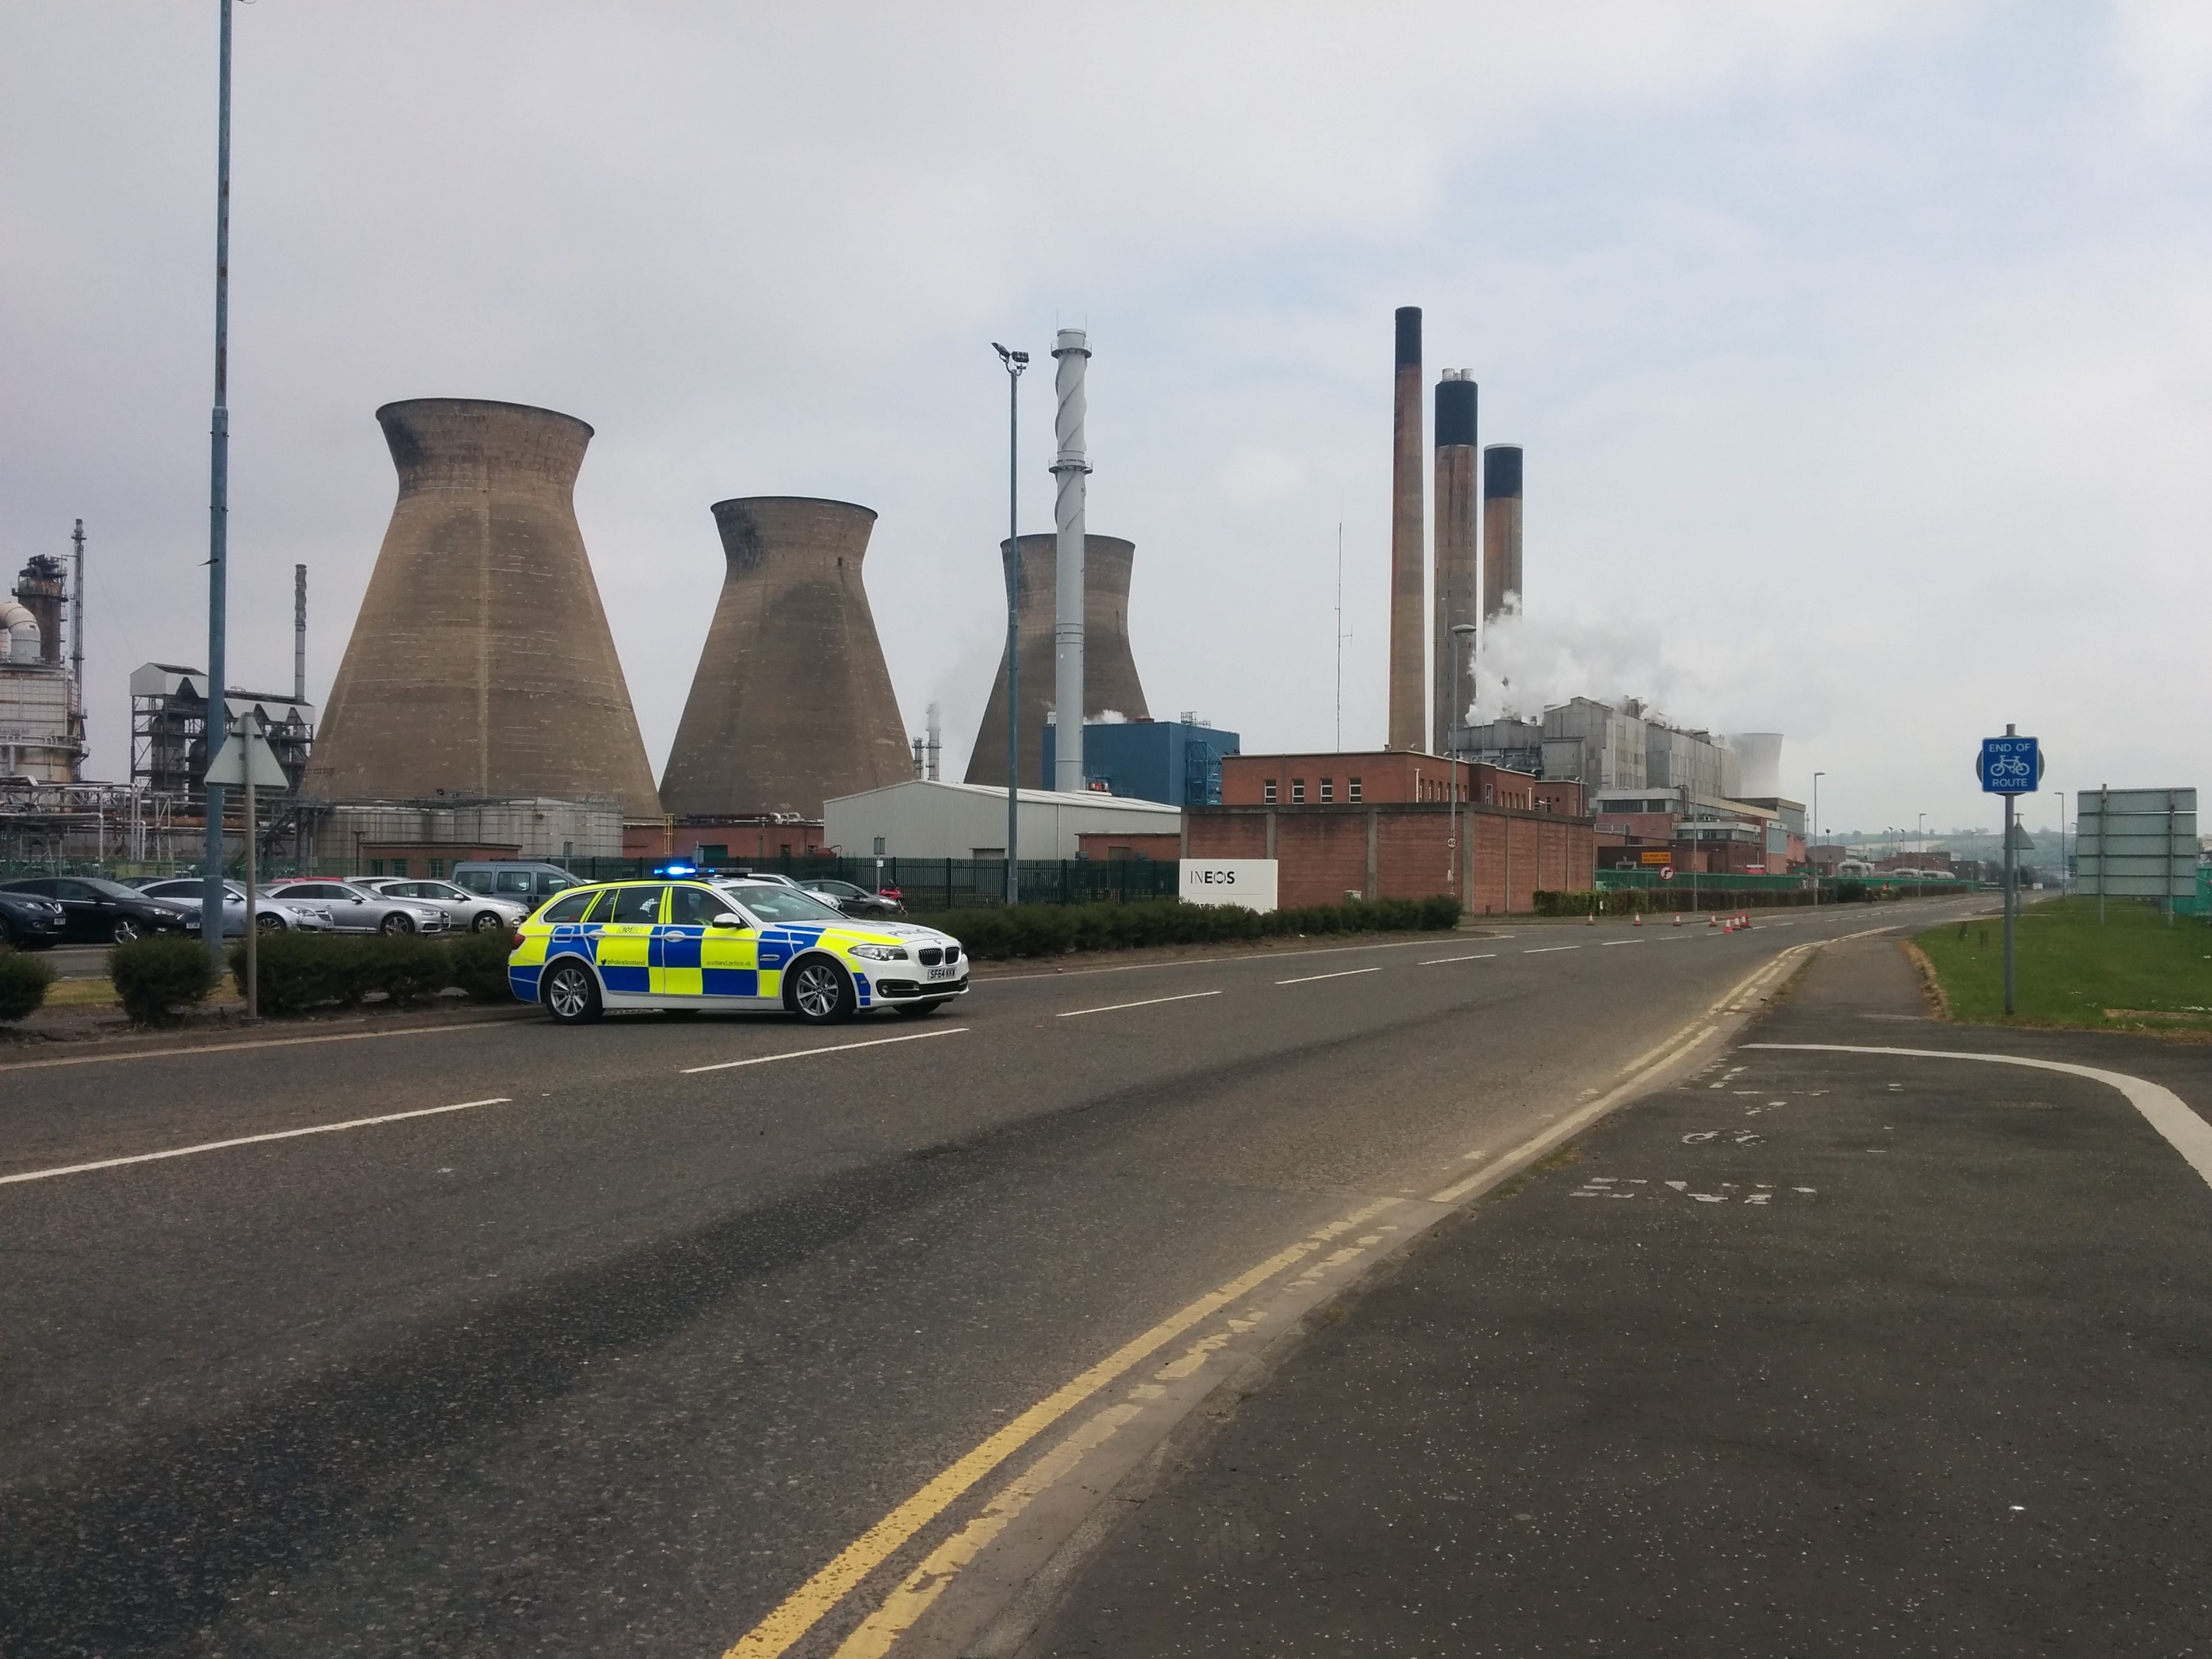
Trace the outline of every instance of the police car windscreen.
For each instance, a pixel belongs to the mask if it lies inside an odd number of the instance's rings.
[[[728,889],[755,916],[769,922],[842,922],[847,920],[840,910],[796,890],[767,884],[733,885]]]

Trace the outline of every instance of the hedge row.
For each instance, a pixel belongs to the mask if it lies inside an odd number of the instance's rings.
[[[1057,955],[1071,951],[1308,935],[1451,928],[1458,924],[1461,911],[1455,897],[1443,896],[1423,900],[1379,900],[1261,913],[1234,906],[1194,905],[1174,899],[1082,906],[1018,905],[919,915],[914,920],[957,937],[972,958],[986,959]]]
[[[1665,914],[1671,912],[1729,912],[1764,908],[1810,907],[1816,902],[1810,890],[1698,890],[1679,886],[1668,889],[1601,889],[1583,891],[1537,890],[1534,896],[1534,914],[1547,916],[1595,915]],[[1847,880],[1836,883],[1820,895],[1820,904],[1867,902],[1917,895],[1943,896],[1971,890],[1966,884],[1930,885],[1904,889]]]
[[[0,945],[0,1022],[11,1022],[21,1019],[41,1006],[47,990],[58,975],[47,963]]]
[[[164,1024],[175,1019],[178,1010],[197,1005],[213,991],[220,977],[206,947],[196,939],[149,935],[114,946],[108,954],[108,972],[121,1006],[132,1020],[142,1024]]]
[[[411,935],[343,936],[288,933],[266,934],[258,942],[258,1004],[264,1015],[285,1015],[324,1006],[356,1007],[372,994],[381,994],[396,1006],[409,1006],[455,987],[474,1002],[497,1003],[512,1000],[506,963],[512,946],[507,929],[434,939]],[[246,967],[243,941],[229,946],[230,969],[243,994]]]

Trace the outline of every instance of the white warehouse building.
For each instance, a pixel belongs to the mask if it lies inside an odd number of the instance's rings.
[[[823,841],[844,857],[994,860],[1006,857],[1007,800],[1005,788],[917,779],[825,801]],[[1079,836],[1088,833],[1135,835],[1181,833],[1182,812],[1176,806],[1102,793],[1021,790],[1018,800],[1018,856],[1027,860],[1073,860],[1079,855]]]

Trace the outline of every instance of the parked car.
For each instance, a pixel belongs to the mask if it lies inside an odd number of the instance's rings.
[[[535,905],[524,898],[481,894],[443,880],[386,878],[368,880],[359,884],[386,896],[423,902],[439,906],[451,928],[485,932],[514,926],[526,919]]]
[[[66,939],[76,942],[125,942],[150,933],[186,933],[188,921],[198,921],[193,908],[147,896],[119,882],[93,877],[20,878],[0,884],[3,889],[58,902],[64,912]]]
[[[851,883],[834,878],[821,878],[801,883],[803,890],[835,906],[848,916],[866,917],[903,914],[903,906],[896,892],[872,892]]]
[[[256,893],[254,908],[257,923],[264,932],[289,931],[331,932],[334,925],[329,907],[301,901],[290,904],[276,903],[265,889]],[[135,883],[146,896],[191,907],[195,914],[191,926],[196,930],[199,925],[198,913],[204,901],[204,888],[198,878],[171,878]],[[241,884],[225,882],[224,937],[243,937],[246,894]]]
[[[456,863],[450,876],[453,882],[477,895],[505,898],[526,903],[532,909],[553,895],[578,884],[578,878],[555,864],[524,860],[466,860]]]
[[[22,892],[0,890],[0,942],[21,950],[45,950],[61,941],[66,935],[65,913],[59,902]]]
[[[296,878],[270,884],[270,896],[276,903],[289,906],[301,903],[327,908],[334,929],[339,933],[442,933],[449,930],[445,913],[438,905],[416,901],[389,897],[361,885],[325,878]]]

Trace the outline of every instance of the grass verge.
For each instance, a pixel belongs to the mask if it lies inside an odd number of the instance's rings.
[[[2025,906],[2015,921],[2015,1024],[2094,1030],[2154,1031],[2212,1036],[2212,931],[2201,918],[2176,917],[2172,924],[2151,904],[2109,900],[2100,925],[2096,899],[2075,897]],[[1929,964],[1951,1019],[1973,1023],[2003,1023],[2002,920],[1992,916],[1922,932],[1913,941]]]

